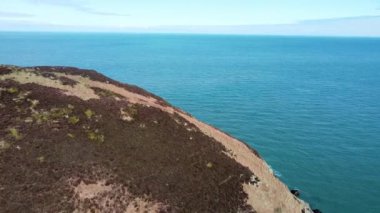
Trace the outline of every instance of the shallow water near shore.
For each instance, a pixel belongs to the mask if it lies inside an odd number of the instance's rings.
[[[178,106],[201,120],[213,125],[244,141],[256,149],[290,188],[298,188],[301,192],[301,197],[324,212],[380,212],[380,39],[370,38],[334,38],[192,35],[91,34],[76,33],[0,33],[0,64],[13,64],[23,66],[46,65],[58,65],[94,69],[114,79],[140,86],[164,98],[174,105]]]

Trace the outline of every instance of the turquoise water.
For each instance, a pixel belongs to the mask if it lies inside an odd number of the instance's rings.
[[[216,126],[246,142],[259,151],[280,177],[289,187],[300,189],[304,199],[324,212],[358,212],[373,213],[380,212],[380,39],[358,38],[257,37],[247,36],[195,35],[81,34],[19,33],[0,33],[0,63],[5,64],[30,65],[61,65],[95,69],[117,80],[138,85],[166,99],[204,121]]]

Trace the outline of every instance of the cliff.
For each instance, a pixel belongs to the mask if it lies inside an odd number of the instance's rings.
[[[0,212],[146,212],[269,212],[282,213],[311,212],[309,206],[290,192],[286,185],[276,178],[265,162],[256,152],[243,143],[213,127],[199,121],[190,115],[172,106],[162,99],[137,87],[117,82],[93,71],[66,67],[19,67],[2,65],[0,70]]]

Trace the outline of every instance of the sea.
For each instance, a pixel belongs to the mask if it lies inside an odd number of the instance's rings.
[[[291,188],[300,190],[301,198],[325,213],[380,213],[380,38],[324,37],[217,35],[173,34],[59,33],[1,32],[0,37],[0,64],[10,64],[22,66],[50,65],[63,66],[72,66],[96,70],[104,75],[122,82],[137,85],[164,98],[172,104],[188,112],[197,118],[218,128],[245,142],[259,152],[272,168],[277,176]]]

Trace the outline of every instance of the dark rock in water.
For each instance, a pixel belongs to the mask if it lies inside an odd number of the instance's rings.
[[[312,209],[313,213],[323,213],[318,209],[313,209],[313,211]]]
[[[300,196],[300,191],[295,189],[291,189],[293,190],[290,190],[292,194],[298,197]]]

